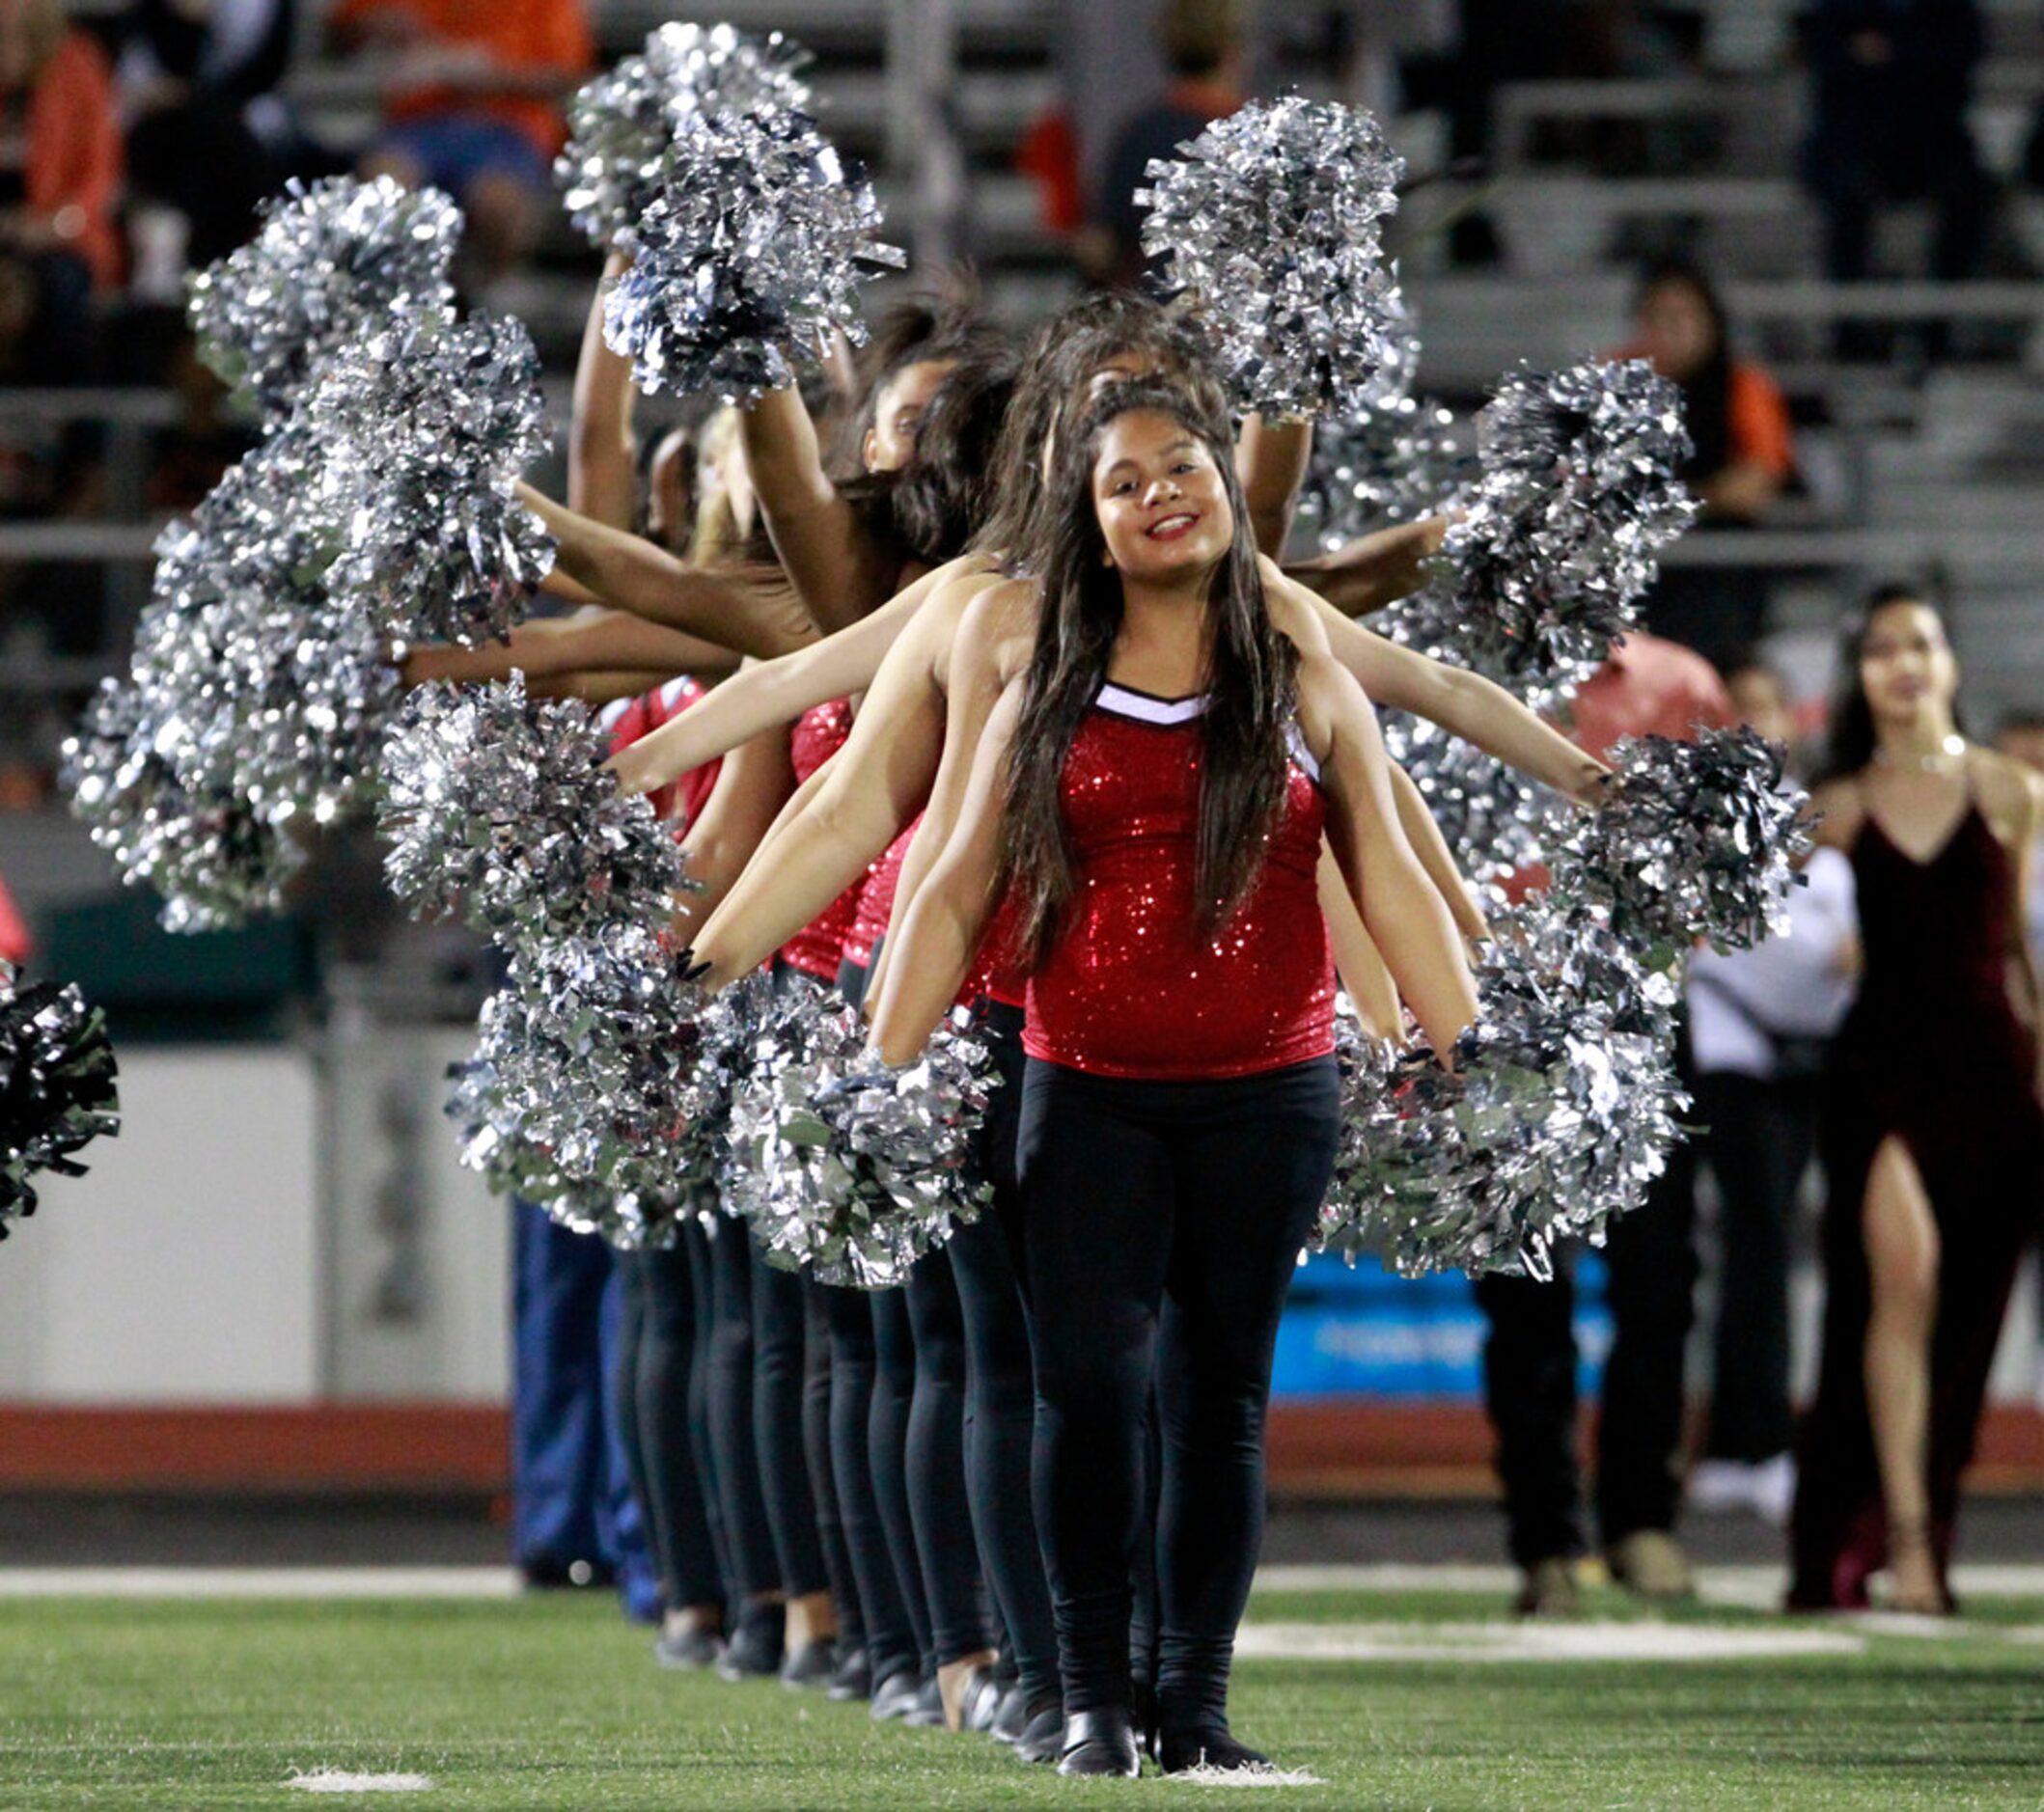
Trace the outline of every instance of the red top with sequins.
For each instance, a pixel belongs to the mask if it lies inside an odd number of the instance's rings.
[[[905,858],[911,841],[922,819],[920,812],[870,867],[859,892],[857,909],[842,949],[843,958],[863,969],[871,966],[874,946],[887,931]]]
[[[616,701],[604,709],[598,720],[610,734],[613,755],[660,728],[707,695],[705,689],[690,676],[682,675],[633,699]],[[675,819],[683,827],[692,822],[708,799],[721,768],[721,757],[699,766],[648,795],[658,817]]]
[[[834,983],[841,966],[844,944],[853,924],[867,876],[863,876],[778,952],[781,959],[789,966],[819,979]],[[852,724],[852,710],[849,699],[831,701],[806,711],[794,726],[791,742],[791,761],[797,784],[808,781],[847,741]]]
[[[1069,921],[1029,986],[1024,1044],[1030,1056],[1095,1075],[1164,1080],[1222,1079],[1266,1071],[1326,1056],[1333,1051],[1334,974],[1316,881],[1326,805],[1303,752],[1295,753],[1284,813],[1268,837],[1263,867],[1238,911],[1211,937],[1196,929],[1194,885],[1204,700],[1168,701],[1109,684],[1076,734],[1063,773],[1061,796],[1075,854],[1077,891]]]

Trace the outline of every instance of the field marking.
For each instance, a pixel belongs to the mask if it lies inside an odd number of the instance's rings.
[[[430,1792],[434,1784],[428,1776],[413,1773],[365,1773],[323,1769],[302,1773],[294,1773],[282,1784],[287,1788],[313,1793],[333,1794],[358,1794],[391,1792]]]
[[[509,1567],[104,1567],[0,1569],[0,1598],[35,1599],[59,1597],[392,1600],[418,1599],[501,1600],[518,1596],[522,1584],[516,1569]]]
[[[1514,1621],[1455,1623],[1245,1624],[1233,1646],[1237,1659],[1347,1661],[1401,1661],[1691,1662],[1864,1654],[1864,1637],[1836,1630],[1744,1630],[1647,1622],[1553,1623]]]
[[[1325,1786],[1325,1780],[1306,1771],[1281,1769],[1269,1764],[1249,1768],[1226,1769],[1203,1765],[1179,1771],[1166,1777],[1171,1783],[1202,1787],[1246,1788],[1289,1788]]]
[[[1257,1591],[1314,1593],[1351,1592],[1394,1594],[1411,1592],[1464,1593],[1513,1596],[1521,1583],[1517,1571],[1509,1566],[1462,1563],[1389,1563],[1274,1565],[1259,1568],[1255,1581]],[[1698,1594],[1702,1603],[1721,1606],[1772,1609],[1780,1607],[1788,1583],[1785,1564],[1707,1565],[1697,1569]],[[2044,1598],[2044,1563],[1962,1563],[1953,1570],[1953,1589],[1962,1598]]]

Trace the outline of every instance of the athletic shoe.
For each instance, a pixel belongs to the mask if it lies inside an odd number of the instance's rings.
[[[998,1742],[1010,1744],[1016,1743],[1028,1726],[1031,1715],[1027,1698],[1017,1684],[1009,1684],[1004,1688],[994,1719],[986,1732]]]
[[[986,1734],[993,1730],[1008,1695],[992,1666],[977,1667],[966,1676],[957,1692],[955,1709],[956,1728],[968,1733]]]
[[[1606,1554],[1613,1579],[1643,1599],[1659,1602],[1679,1601],[1695,1596],[1695,1584],[1688,1558],[1670,1533],[1661,1530],[1642,1529],[1621,1538]]]
[[[1057,1765],[1059,1775],[1136,1778],[1141,1773],[1141,1759],[1132,1716],[1126,1708],[1111,1707],[1072,1715],[1066,1721],[1066,1738]]]
[[[1705,1514],[1750,1512],[1774,1528],[1785,1527],[1792,1507],[1795,1485],[1794,1459],[1785,1452],[1761,1462],[1745,1462],[1717,1459],[1700,1461],[1692,1470],[1687,1481],[1686,1501],[1691,1508]]]
[[[1065,1743],[1065,1726],[1061,1698],[1054,1693],[1046,1699],[1039,1701],[1014,1745],[1017,1758],[1027,1764],[1054,1763],[1060,1759]]]
[[[915,1668],[904,1668],[887,1677],[872,1688],[870,1702],[870,1716],[877,1721],[904,1719],[920,1699],[925,1685],[920,1674]]]
[[[692,1627],[659,1636],[654,1646],[654,1655],[659,1666],[680,1670],[704,1670],[714,1666],[723,1654],[725,1645],[721,1634],[704,1627]]]
[[[743,1609],[724,1652],[715,1664],[718,1677],[730,1683],[777,1675],[783,1659],[785,1633],[785,1607],[777,1603],[749,1605]]]
[[[828,1683],[827,1694],[833,1701],[847,1702],[870,1699],[872,1695],[872,1684],[869,1652],[863,1644],[842,1649]]]
[[[903,1715],[902,1720],[908,1727],[938,1729],[945,1728],[946,1721],[941,1693],[937,1681],[933,1677],[924,1683],[913,1704]]]
[[[1166,1774],[1184,1772],[1198,1768],[1221,1771],[1270,1769],[1269,1758],[1237,1742],[1224,1724],[1197,1728],[1189,1731],[1160,1733],[1156,1747],[1156,1759]]]
[[[835,1640],[819,1638],[808,1642],[787,1656],[780,1669],[780,1679],[783,1686],[794,1690],[827,1688],[835,1672],[837,1657]]]
[[[1569,1560],[1559,1556],[1537,1561],[1526,1570],[1521,1590],[1514,1602],[1513,1609],[1519,1616],[1563,1618],[1579,1614],[1580,1601],[1575,1570]]]

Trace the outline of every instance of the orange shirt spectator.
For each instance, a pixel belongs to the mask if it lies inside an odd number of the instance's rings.
[[[78,258],[97,288],[119,282],[124,260],[113,214],[124,176],[124,151],[109,64],[94,38],[67,26],[57,0],[0,0],[0,187],[13,189],[12,206],[0,206],[0,240],[29,259],[55,255]]]
[[[552,158],[566,133],[559,99],[593,65],[595,51],[580,0],[341,0],[329,27],[342,41],[378,41],[404,46],[423,81],[396,92],[385,108],[390,123],[401,125],[457,114],[483,115],[515,128],[542,158]],[[494,90],[460,55],[480,51],[505,82]]]
[[[32,940],[25,921],[4,885],[0,883],[0,959],[19,967],[26,962],[32,948]]]

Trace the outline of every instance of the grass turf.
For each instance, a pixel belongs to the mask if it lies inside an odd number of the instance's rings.
[[[1922,1635],[1865,1631],[1864,1654],[1700,1663],[1619,1661],[1244,1661],[1233,1693],[1237,1730],[1326,1785],[1284,1790],[1064,1781],[1020,1765],[988,1741],[872,1726],[861,1707],[656,1670],[646,1635],[596,1601],[554,1598],[512,1603],[25,1600],[0,1603],[0,1806],[174,1809],[328,1804],[516,1809],[1001,1807],[1138,1798],[1188,1803],[1461,1809],[2025,1807],[2044,1806],[2043,1603],[1982,1604],[1968,1625]],[[1252,1617],[1291,1622],[1458,1623],[1497,1618],[1500,1606],[1481,1595],[1342,1593],[1264,1595]],[[289,1775],[325,1769],[428,1774],[433,1790],[405,1797],[317,1798],[284,1788]],[[1684,1619],[1753,1630],[1778,1627],[1762,1613],[1697,1609]],[[1592,1618],[1638,1614],[1615,1593],[1590,1602]]]

